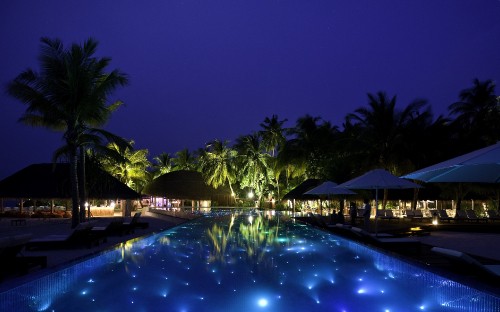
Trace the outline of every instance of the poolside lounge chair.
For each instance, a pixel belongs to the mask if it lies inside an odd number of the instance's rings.
[[[442,209],[443,210],[437,210],[438,216],[440,221],[448,221],[448,223],[453,220],[455,219],[451,217],[447,214],[446,210]]]
[[[123,226],[123,220],[114,220],[109,222],[106,226],[96,226],[92,227],[90,231],[90,235],[96,239],[94,240],[106,242],[107,240],[107,236],[116,235],[122,236],[125,232],[126,229]]]
[[[481,270],[483,273],[487,273],[489,276],[498,278],[500,275],[500,265],[485,265],[480,262],[474,258],[467,254],[456,250],[443,248],[439,247],[432,247],[431,251],[441,255],[458,264],[463,264],[474,267]]]
[[[469,221],[466,213],[464,210],[456,210],[455,216],[455,220],[460,221]]]
[[[372,234],[360,228],[353,227],[349,230],[356,235],[357,235],[360,241],[380,247],[383,247],[389,249],[402,251],[402,249],[412,249],[412,251],[420,252],[421,243],[418,239],[411,237],[395,237],[391,234],[383,233]]]
[[[386,211],[385,209],[385,213],[382,217],[381,215],[381,219],[386,220],[399,220],[399,218],[395,216],[394,215],[392,210],[391,209],[387,209]]]
[[[497,210],[491,209],[487,211],[489,221],[490,220],[500,220],[500,215]]]
[[[73,248],[78,247],[85,246],[88,248],[97,243],[98,243],[98,239],[92,236],[90,232],[93,227],[87,222],[85,223],[80,223],[71,233],[63,235],[50,235],[43,237],[30,240],[26,245],[26,250],[43,249]]]
[[[25,256],[21,254],[27,243],[30,239],[32,235],[30,234],[22,234],[20,235],[11,236],[0,238],[0,279],[5,275],[15,272],[16,273],[25,274],[32,268],[38,266],[45,268],[47,265],[47,256]]]
[[[487,222],[488,220],[488,218],[484,218],[477,216],[476,212],[474,210],[470,209],[469,209],[465,211],[466,213],[466,215],[469,220],[478,222],[481,221]]]
[[[136,212],[132,218],[129,222],[123,222],[122,226],[126,234],[127,233],[134,233],[135,229],[138,228],[142,228],[144,229],[149,227],[149,223],[145,222],[140,222],[139,219],[141,216],[141,212]]]

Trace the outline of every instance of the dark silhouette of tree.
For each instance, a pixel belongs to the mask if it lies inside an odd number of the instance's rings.
[[[98,129],[107,122],[111,113],[122,103],[118,101],[111,104],[107,104],[109,95],[119,86],[127,84],[128,80],[126,75],[116,70],[106,72],[111,58],[100,58],[94,57],[98,43],[93,39],[88,39],[81,45],[73,44],[69,49],[64,49],[62,42],[56,39],[41,38],[41,52],[39,57],[41,70],[39,73],[29,69],[17,76],[7,87],[8,93],[28,106],[20,121],[31,126],[39,126],[63,132],[63,137],[67,146],[59,151],[65,150],[70,164],[72,207],[72,228],[80,222],[79,205],[79,195],[78,158],[79,152],[83,160],[84,154],[80,148],[90,143],[90,134],[95,134],[99,132],[106,138],[106,133]]]

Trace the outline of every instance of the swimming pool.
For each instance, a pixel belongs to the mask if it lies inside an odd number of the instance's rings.
[[[124,243],[119,247],[24,285],[0,294],[0,311],[236,311],[462,311],[500,311],[500,299],[490,295],[449,280],[400,260],[378,252],[359,244],[283,217],[279,218],[260,214],[230,214],[203,217],[141,240]]]

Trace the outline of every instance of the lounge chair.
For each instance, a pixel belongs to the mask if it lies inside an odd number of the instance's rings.
[[[386,210],[385,209],[385,213],[382,217],[381,215],[381,219],[386,220],[399,220],[399,218],[395,216],[394,215],[392,210],[390,209]]]
[[[88,248],[97,243],[98,243],[98,239],[92,236],[90,232],[93,227],[87,222],[85,223],[80,223],[71,233],[63,235],[50,235],[43,237],[30,240],[26,245],[26,250],[43,249],[73,248],[78,247],[85,246]]]
[[[140,228],[144,229],[149,227],[149,223],[147,222],[140,222],[139,219],[141,216],[141,212],[136,212],[132,218],[129,222],[123,222],[122,226],[124,230],[125,233],[134,233],[134,232],[136,228]]]
[[[491,209],[487,211],[489,221],[490,220],[500,220],[500,215],[497,210]]]
[[[479,269],[484,273],[486,273],[490,276],[495,277],[500,277],[500,265],[484,265],[474,258],[467,254],[456,250],[443,248],[439,247],[434,247],[430,250],[433,252],[441,255],[456,263],[475,267]]]
[[[456,210],[455,216],[455,220],[460,221],[469,221],[469,220],[465,211],[463,210]]]
[[[360,241],[377,246],[393,250],[401,251],[404,249],[412,249],[418,253],[420,252],[421,243],[418,239],[411,237],[395,237],[391,234],[383,233],[372,234],[360,228],[353,227],[349,230],[356,235],[357,235]]]
[[[405,211],[405,217],[411,219],[414,217],[414,211],[409,209],[408,209],[406,210]]]
[[[0,238],[0,279],[5,275],[15,272],[23,274],[27,273],[32,268],[38,266],[45,268],[47,265],[47,256],[25,256],[21,254],[27,243],[31,238],[32,234],[22,234],[18,235]]]
[[[474,210],[470,209],[469,209],[465,211],[466,213],[466,215],[469,220],[478,222],[481,221],[487,222],[488,220],[488,218],[484,218],[477,216],[476,212]]]
[[[125,232],[125,228],[123,226],[123,220],[114,220],[110,222],[105,226],[96,226],[92,227],[90,231],[90,235],[96,239],[94,240],[106,242],[107,240],[107,236],[116,235],[122,236]]]
[[[437,210],[438,216],[440,221],[448,221],[448,223],[453,220],[455,219],[451,217],[450,217],[445,210],[441,209],[443,210]]]

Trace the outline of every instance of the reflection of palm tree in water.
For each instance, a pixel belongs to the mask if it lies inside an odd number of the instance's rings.
[[[232,215],[227,233],[221,226],[215,224],[207,232],[212,249],[209,258],[209,262],[218,261],[225,263],[225,259],[228,249],[236,248],[244,250],[248,262],[256,265],[263,262],[266,254],[266,249],[272,245],[278,234],[278,226],[270,226],[269,221],[261,216],[253,217],[248,217],[248,224],[240,223],[237,233],[233,233],[233,227],[235,220],[235,215]],[[238,234],[233,240],[233,234]]]
[[[224,229],[217,224],[213,224],[212,229],[206,230],[209,238],[209,242],[212,243],[213,250],[209,256],[208,262],[212,262],[218,260],[224,264],[224,255],[225,255],[228,243],[231,238],[232,230],[233,224],[234,226],[235,215],[231,215],[231,218],[227,234]]]
[[[271,246],[276,239],[278,226],[271,227],[268,220],[259,215],[253,219],[249,219],[249,224],[240,224],[239,230],[238,245],[242,247],[246,250],[247,260],[255,265],[263,262],[267,248]]]

